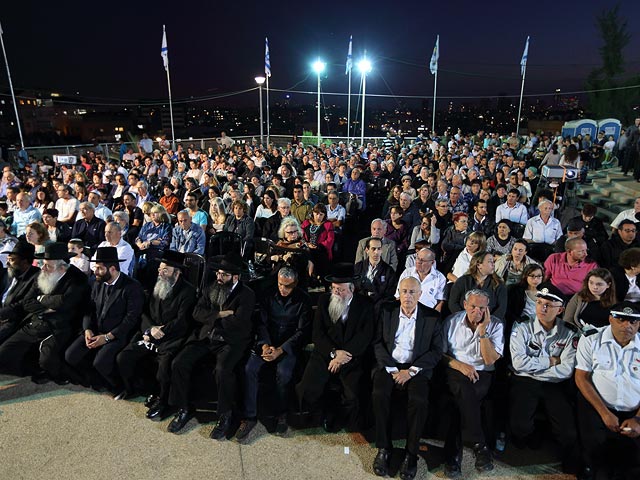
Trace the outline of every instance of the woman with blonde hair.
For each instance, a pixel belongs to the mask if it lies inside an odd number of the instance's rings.
[[[209,234],[214,234],[223,231],[227,216],[225,212],[225,207],[223,199],[220,197],[216,197],[210,200],[210,207],[208,213],[211,220],[211,224],[209,227]]]

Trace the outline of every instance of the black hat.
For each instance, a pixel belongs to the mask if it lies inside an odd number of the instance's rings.
[[[567,231],[577,232],[583,229],[584,229],[585,225],[584,221],[580,218],[572,218],[567,224]]]
[[[14,245],[12,250],[7,252],[4,251],[0,253],[5,253],[9,255],[17,255],[26,260],[30,260],[30,261],[34,259],[35,249],[34,245],[23,241],[19,241]]]
[[[100,247],[96,249],[95,257],[90,260],[90,262],[110,264],[122,262],[127,261],[124,259],[119,259],[117,249],[116,247]]]
[[[537,291],[536,297],[540,298],[544,298],[548,300],[560,302],[564,305],[565,301],[562,292],[556,287],[550,283],[544,283],[539,286]]]
[[[221,270],[230,274],[235,274],[237,275],[248,272],[240,254],[235,252],[230,252],[222,256],[217,256],[212,259],[210,266],[214,269]]]
[[[75,256],[75,254],[68,251],[67,243],[56,242],[52,242],[45,245],[43,253],[38,253],[33,256],[37,259],[50,260],[63,260],[67,261],[71,258]]]
[[[166,264],[176,268],[182,268],[186,267],[185,262],[184,264],[185,258],[185,254],[183,253],[171,250],[165,250],[162,256],[159,261]]]
[[[325,280],[329,283],[351,283],[359,279],[361,275],[355,275],[354,270],[354,264],[345,262],[343,263],[339,263],[334,265],[333,270],[331,274],[325,277]]]
[[[610,315],[615,318],[623,320],[627,320],[633,322],[640,321],[640,309],[637,303],[626,301],[617,304],[611,307]]]

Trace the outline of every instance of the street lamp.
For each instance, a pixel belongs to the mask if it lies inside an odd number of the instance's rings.
[[[366,75],[371,72],[372,68],[371,62],[366,58],[366,51],[364,58],[358,63],[358,67],[362,75],[362,82],[363,86],[362,93],[362,109],[361,132],[361,145],[364,146],[364,140],[365,118],[365,110],[366,88]]]
[[[317,82],[318,86],[317,91],[317,146],[320,146],[320,139],[321,117],[321,101],[320,97],[321,79],[321,73],[325,71],[326,64],[319,59],[313,63],[312,67],[314,71],[317,75]]]
[[[255,80],[259,87],[259,100],[260,106],[259,110],[260,118],[260,141],[262,146],[264,143],[263,124],[264,126],[263,117],[263,112],[262,89],[262,85],[265,83],[266,79],[264,76],[256,76]]]

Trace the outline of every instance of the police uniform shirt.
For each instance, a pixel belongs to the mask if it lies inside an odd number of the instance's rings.
[[[416,278],[421,284],[421,295],[419,299],[420,303],[428,307],[433,308],[441,301],[444,300],[444,292],[447,281],[443,274],[437,270],[434,262],[428,275],[421,281],[415,267],[405,269],[400,276],[394,298],[399,299],[399,286],[402,280],[409,277]]]
[[[447,344],[444,352],[448,353],[456,359],[472,366],[477,370],[492,371],[496,369],[494,365],[486,366],[481,354],[480,346],[481,338],[480,340],[477,328],[475,332],[467,325],[466,314],[464,310],[450,316],[445,323],[445,333],[447,337]],[[502,356],[504,348],[504,328],[502,322],[493,315],[486,331],[486,332],[497,353]]]
[[[510,340],[510,349],[512,360],[512,371],[519,376],[532,378],[536,380],[557,383],[572,377],[575,364],[576,348],[574,341],[575,335],[562,320],[557,319],[555,325],[550,331],[546,331],[538,319],[533,319],[525,322],[515,323],[512,329]],[[550,357],[560,357],[560,363],[552,367]]]
[[[582,337],[579,342],[576,357],[576,369],[592,373],[591,379],[597,391],[607,406],[612,409],[625,412],[637,410],[640,406],[640,334],[636,334],[634,338],[624,347],[620,346],[613,336],[610,326],[600,328],[595,334]]]

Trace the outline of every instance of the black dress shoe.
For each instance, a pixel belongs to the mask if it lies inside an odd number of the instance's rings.
[[[241,443],[247,440],[250,433],[255,427],[257,423],[256,418],[252,419],[244,419],[242,420],[238,429],[236,433],[236,439]]]
[[[31,381],[36,384],[40,385],[45,384],[51,381],[53,381],[53,379],[49,373],[43,370],[36,373],[31,376]]]
[[[160,421],[164,419],[166,415],[167,411],[167,405],[159,400],[154,404],[156,405],[152,405],[146,413],[146,418],[156,421]]]
[[[280,436],[285,436],[288,430],[288,427],[286,414],[282,415],[280,415],[277,419],[277,421],[275,431],[275,435]]]
[[[122,391],[114,395],[113,398],[115,400],[124,400],[128,399],[132,397],[132,394],[126,390],[122,390]]]
[[[144,405],[146,408],[150,408],[160,400],[159,396],[154,394],[150,394],[145,400]]]
[[[221,440],[225,438],[231,422],[231,414],[223,414],[219,416],[219,417],[215,426],[210,435],[210,438],[216,440]]]
[[[400,467],[399,475],[402,480],[412,480],[415,478],[417,471],[417,455],[406,453],[405,457]]]
[[[378,476],[386,476],[388,473],[388,469],[390,453],[390,449],[380,448],[374,460],[373,465],[373,469],[374,473]]]
[[[193,415],[191,411],[187,409],[180,408],[177,413],[173,419],[168,426],[167,429],[170,433],[177,433],[184,428],[184,427],[189,421]]]
[[[460,478],[462,474],[460,462],[454,460],[450,460],[445,463],[444,470],[444,474],[447,478],[454,479]]]
[[[491,453],[487,446],[483,444],[475,444],[473,448],[475,456],[475,468],[480,472],[485,472],[493,470],[494,466],[492,459]]]

